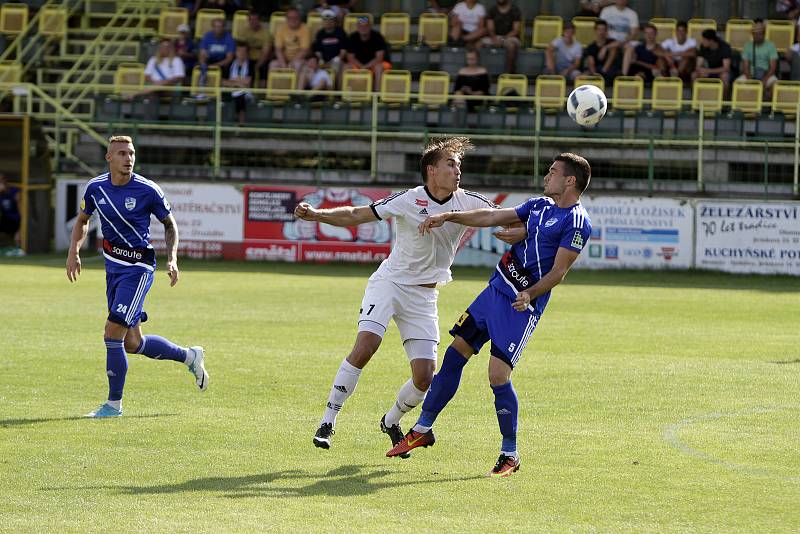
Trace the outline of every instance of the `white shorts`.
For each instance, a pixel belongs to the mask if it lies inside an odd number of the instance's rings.
[[[358,332],[367,331],[383,337],[390,321],[393,317],[405,346],[409,340],[420,340],[429,341],[435,344],[439,344],[438,312],[437,303],[439,291],[435,288],[428,288],[416,285],[400,285],[383,278],[369,279],[362,302],[358,324]]]

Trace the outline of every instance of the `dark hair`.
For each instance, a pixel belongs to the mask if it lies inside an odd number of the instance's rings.
[[[658,30],[656,26],[649,22],[643,25],[644,30],[645,29],[652,29],[657,32]]]
[[[597,28],[599,26],[603,26],[608,27],[608,25],[606,21],[602,19],[595,21],[595,26],[593,27]]]
[[[428,182],[427,167],[431,165],[435,165],[447,154],[452,154],[462,158],[465,152],[473,149],[474,147],[468,137],[450,137],[450,138],[432,139],[424,149],[420,161],[420,172],[424,183]]]
[[[762,18],[757,18],[753,20],[753,24],[762,24],[764,23],[764,19]]]
[[[260,19],[260,15],[258,11],[254,9],[250,9],[248,12],[248,16],[258,16]]]
[[[561,161],[564,165],[564,176],[576,176],[576,181],[575,186],[579,193],[583,193],[588,186],[591,178],[591,169],[590,165],[586,159],[574,153],[562,153],[554,158],[554,161]]]
[[[248,47],[248,43],[244,41],[235,41],[235,46],[236,48],[241,47],[243,47],[247,48]]]
[[[717,34],[716,30],[714,30],[709,28],[705,30],[701,33],[702,38],[703,38],[715,41],[719,41],[719,38]]]
[[[687,22],[682,20],[677,22],[676,27],[677,28],[683,27],[684,28],[688,28]]]

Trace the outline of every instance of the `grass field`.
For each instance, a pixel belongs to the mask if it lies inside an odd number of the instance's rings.
[[[513,377],[521,408],[519,443],[523,462],[520,472],[505,480],[483,478],[498,456],[499,436],[483,352],[466,367],[460,391],[436,424],[437,444],[405,460],[384,458],[389,442],[377,427],[409,369],[393,326],[340,416],[332,450],[315,449],[311,443],[336,369],[353,344],[356,318],[369,267],[182,262],[182,281],[173,289],[160,271],[145,306],[151,318],[145,329],[184,344],[204,344],[212,385],[201,395],[183,366],[131,355],[122,419],[96,421],[79,418],[103,401],[107,388],[102,330],[105,314],[104,275],[99,261],[88,261],[77,285],[67,283],[62,257],[0,259],[0,531],[274,531],[297,532],[479,531],[796,532],[800,527],[800,343],[800,278],[732,276],[708,273],[573,272],[555,294]],[[490,269],[457,269],[455,282],[439,290],[442,342],[450,342],[446,330],[484,285]]]

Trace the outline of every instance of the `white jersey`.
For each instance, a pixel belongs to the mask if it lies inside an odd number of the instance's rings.
[[[437,283],[446,283],[452,280],[450,268],[454,260],[460,242],[466,231],[466,227],[460,224],[447,222],[441,227],[432,229],[430,234],[420,235],[417,227],[429,216],[451,211],[464,211],[482,208],[496,208],[497,206],[485,197],[475,192],[459,189],[443,201],[436,200],[424,185],[396,193],[370,205],[378,220],[395,216],[396,239],[389,257],[384,260],[370,279],[378,277],[386,278],[397,284],[410,285]]]

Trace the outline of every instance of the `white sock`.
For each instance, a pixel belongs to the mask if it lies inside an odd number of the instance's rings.
[[[508,452],[510,451],[500,451],[500,453],[509,457],[513,457],[517,459],[519,459],[519,456],[518,451]]]
[[[187,348],[183,348],[184,352],[185,350],[186,358],[184,362],[183,362],[187,367],[192,365],[194,362],[196,357],[194,351],[190,350]]]
[[[117,400],[113,401],[112,400],[108,400],[107,399],[106,404],[112,407],[117,410],[121,410],[121,400]]]
[[[420,425],[421,424],[415,424],[412,428],[413,431],[420,433],[426,433],[431,430],[432,427]]]
[[[426,392],[418,390],[415,386],[411,378],[398,390],[397,399],[393,406],[385,415],[385,424],[390,427],[399,423],[404,414],[408,412],[420,404],[425,398]]]
[[[352,394],[355,389],[362,370],[355,367],[345,360],[341,364],[334,380],[323,417],[322,423],[329,423],[335,426],[336,422],[336,418],[346,399]]]

